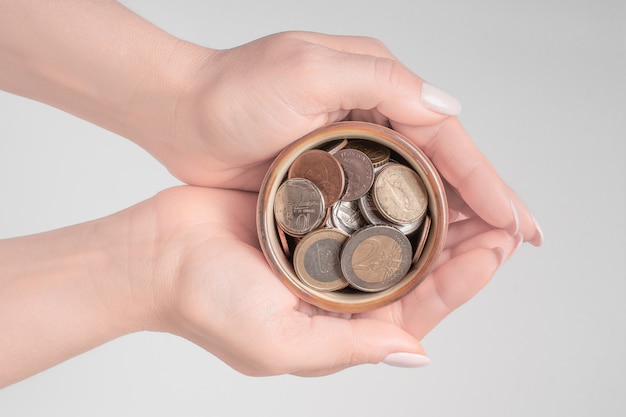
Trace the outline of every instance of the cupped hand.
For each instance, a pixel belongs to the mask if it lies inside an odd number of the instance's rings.
[[[150,248],[144,257],[157,261],[146,263],[144,258],[135,260],[149,269],[143,275],[150,280],[158,313],[149,327],[153,330],[166,331],[182,336],[208,350],[237,370],[250,375],[267,375],[289,373],[304,375],[322,375],[363,363],[377,363],[399,352],[424,355],[419,340],[447,314],[468,299],[485,284],[501,264],[515,249],[520,240],[475,218],[471,218],[451,224],[448,244],[435,271],[409,295],[394,304],[375,311],[351,316],[327,312],[304,303],[287,290],[272,272],[259,249],[255,219],[256,193],[185,186],[163,191],[152,199],[131,209],[134,216],[148,221],[154,241],[142,247]],[[136,236],[130,240],[145,241],[144,237]]]
[[[155,140],[143,145],[184,182],[195,185],[256,191],[270,163],[280,150],[302,136],[328,123],[345,119],[370,121],[390,126],[404,134],[431,157],[443,176],[475,213],[495,227],[507,229],[512,236],[520,230],[526,240],[539,245],[542,239],[541,232],[530,212],[498,175],[454,116],[460,111],[460,104],[452,97],[422,80],[396,59],[382,43],[370,38],[326,35],[304,32],[289,32],[269,36],[232,49],[217,51],[199,48],[189,66],[192,70],[176,103],[171,132],[167,140]]]

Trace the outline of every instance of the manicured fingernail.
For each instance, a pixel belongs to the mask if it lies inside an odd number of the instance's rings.
[[[544,238],[543,232],[535,217],[533,215],[532,218],[535,226],[536,232],[535,236],[529,242],[535,246],[541,246],[543,242]]]
[[[392,353],[388,355],[384,358],[382,362],[388,365],[398,367],[411,368],[422,367],[430,364],[431,360],[427,357],[423,355],[412,353],[400,352]]]
[[[492,249],[498,258],[498,268],[499,268],[503,265],[506,260],[506,255],[504,249],[500,247],[494,247],[496,248],[492,248]]]
[[[460,113],[462,108],[460,103],[457,99],[433,85],[424,82],[422,86],[421,98],[425,106],[429,109],[444,115],[454,116]]]
[[[515,236],[519,234],[520,224],[519,215],[516,207],[515,204],[511,198],[510,201],[510,205],[514,220],[513,224],[509,227],[509,232],[511,236]]]

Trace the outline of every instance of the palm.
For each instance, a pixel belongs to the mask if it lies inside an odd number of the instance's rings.
[[[279,373],[283,372],[324,373],[335,371],[347,365],[322,366],[310,357],[301,357],[306,354],[322,356],[316,349],[330,342],[329,337],[343,338],[347,335],[327,333],[321,335],[314,330],[329,325],[340,327],[341,331],[351,335],[357,325],[361,330],[374,332],[389,331],[391,327],[400,328],[419,339],[452,310],[468,299],[485,284],[497,267],[498,260],[489,245],[512,246],[512,238],[502,231],[492,229],[479,221],[471,219],[451,225],[449,243],[438,267],[415,291],[396,303],[378,310],[357,315],[347,320],[304,303],[291,294],[273,274],[259,249],[255,220],[256,194],[237,191],[180,187],[162,192],[156,200],[161,219],[160,232],[180,252],[178,270],[174,286],[174,307],[187,324],[171,329],[215,354],[240,371],[253,374]],[[462,286],[456,285],[455,278],[464,281]],[[460,269],[465,272],[463,277],[458,276]]]

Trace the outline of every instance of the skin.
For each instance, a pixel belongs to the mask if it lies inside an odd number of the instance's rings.
[[[272,35],[232,49],[218,51],[178,40],[113,1],[0,1],[0,89],[45,102],[119,134],[143,147],[187,185],[167,190],[135,206],[102,219],[49,232],[0,241],[0,386],[6,386],[117,337],[142,330],[170,332],[196,343],[241,372],[251,375],[293,374],[323,375],[362,363],[378,363],[392,352],[425,353],[419,342],[443,318],[478,292],[524,240],[539,246],[543,237],[531,214],[483,156],[455,117],[430,110],[421,99],[422,80],[394,58],[384,45],[374,39],[295,32]],[[387,124],[405,135],[429,155],[447,182],[451,219],[446,247],[433,273],[411,294],[388,307],[351,316],[328,313],[298,300],[273,275],[259,249],[255,223],[255,206],[260,183],[272,159],[286,145],[318,127],[345,118]]]

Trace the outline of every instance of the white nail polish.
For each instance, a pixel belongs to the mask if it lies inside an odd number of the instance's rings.
[[[421,97],[422,101],[427,108],[441,114],[452,116],[458,115],[461,111],[461,104],[457,99],[440,89],[428,83],[423,83],[422,88]]]
[[[398,367],[411,368],[422,367],[430,364],[431,360],[427,357],[423,355],[413,353],[401,352],[393,353],[388,355],[384,358],[382,362],[388,365]]]
[[[518,212],[516,207],[515,204],[511,198],[510,201],[511,210],[514,218],[514,221],[513,230],[509,231],[512,236],[515,236],[519,234],[520,225],[520,221]]]
[[[531,241],[532,244],[536,246],[541,246],[543,242],[544,238],[543,232],[535,217],[531,215],[535,226],[536,231],[536,235]]]

